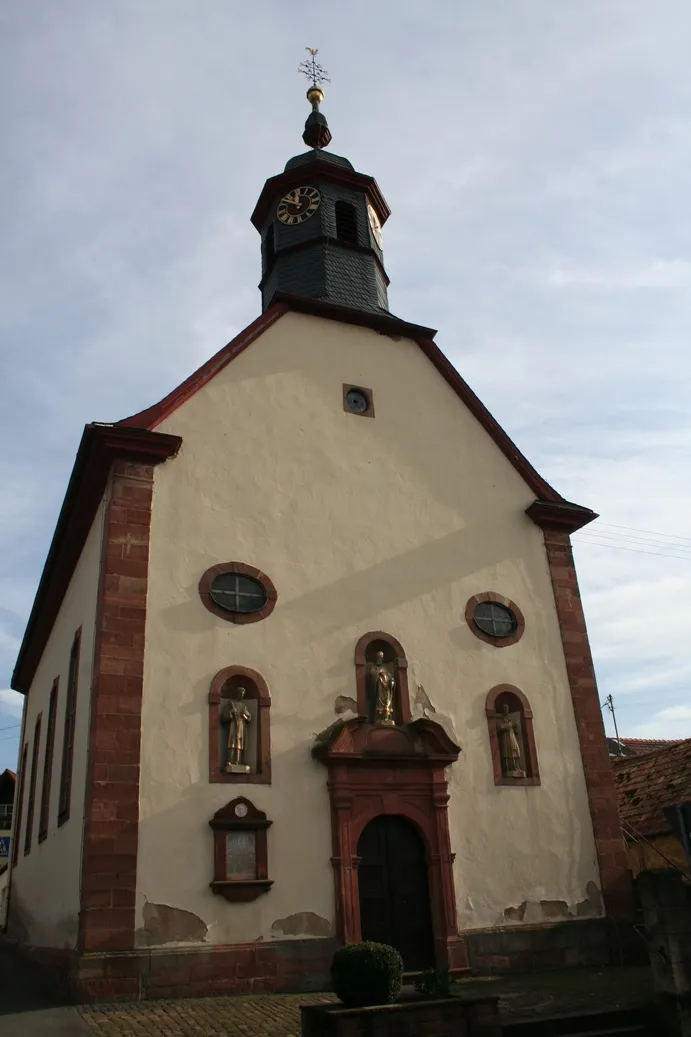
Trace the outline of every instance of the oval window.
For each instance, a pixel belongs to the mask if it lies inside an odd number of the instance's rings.
[[[504,605],[494,602],[479,602],[475,607],[473,614],[473,620],[476,626],[484,633],[492,637],[501,638],[508,637],[514,634],[518,628],[518,619],[511,609]]]
[[[252,577],[234,572],[225,572],[214,577],[209,588],[209,594],[213,601],[221,608],[227,611],[241,613],[251,613],[260,611],[267,602],[267,592],[262,583]]]

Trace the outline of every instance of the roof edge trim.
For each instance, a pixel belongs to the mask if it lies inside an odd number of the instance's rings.
[[[85,427],[17,659],[10,687],[24,694],[28,691],[44,649],[53,627],[105,490],[112,463],[116,458],[130,459],[142,464],[157,464],[177,454],[182,442],[181,437],[106,424],[90,423]]]

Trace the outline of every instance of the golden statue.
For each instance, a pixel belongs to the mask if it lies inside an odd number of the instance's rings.
[[[384,654],[381,650],[376,652],[375,661],[369,665],[369,674],[373,688],[373,696],[375,709],[374,722],[391,726],[395,726],[394,709],[395,678],[393,665],[384,662]]]
[[[247,729],[252,720],[252,716],[244,699],[246,692],[245,687],[237,687],[236,692],[236,698],[227,700],[223,708],[222,719],[228,723],[227,752],[226,773],[249,773],[250,767],[245,762],[245,757],[247,746]]]
[[[526,778],[526,773],[522,766],[522,757],[521,744],[519,740],[519,724],[509,716],[509,706],[506,702],[501,708],[501,715],[496,718],[496,727],[498,735],[502,776],[517,778]]]

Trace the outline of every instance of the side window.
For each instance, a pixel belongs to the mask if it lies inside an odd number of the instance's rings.
[[[70,655],[66,694],[60,787],[58,809],[58,825],[64,824],[69,818],[75,730],[80,640],[81,631],[77,631],[74,638]]]
[[[29,790],[27,810],[27,814],[24,845],[24,855],[29,854],[32,842],[34,813],[35,797],[41,730],[42,714],[39,714],[35,722]]]
[[[39,820],[39,831],[38,836],[39,842],[43,841],[47,836],[53,761],[58,693],[58,679],[56,678],[51,689],[46,737]]]

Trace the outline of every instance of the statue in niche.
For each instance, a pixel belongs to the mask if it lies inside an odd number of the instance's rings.
[[[384,658],[384,652],[380,650],[376,652],[374,661],[368,665],[368,675],[370,680],[372,699],[374,706],[374,723],[391,726],[395,725],[394,709],[396,681],[395,676],[395,667],[393,663],[385,663]]]
[[[238,687],[235,693],[236,697],[226,701],[222,711],[222,721],[228,725],[226,761],[225,769],[226,773],[249,773],[250,767],[245,761],[246,756],[248,728],[252,721],[252,716],[244,699],[246,692],[245,687]]]
[[[521,733],[519,724],[509,715],[510,708],[508,703],[504,703],[501,707],[501,713],[496,719],[496,727],[498,736],[502,776],[516,778],[526,778],[526,773],[522,766],[523,755],[521,745]]]

